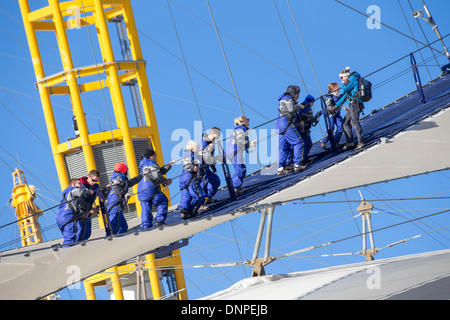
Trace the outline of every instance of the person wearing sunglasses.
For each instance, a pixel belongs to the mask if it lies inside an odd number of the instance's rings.
[[[346,139],[346,144],[343,148],[344,151],[355,147],[353,138],[352,127],[355,131],[357,136],[358,143],[356,146],[355,150],[359,149],[365,146],[365,143],[363,139],[363,132],[360,123],[360,114],[364,108],[363,100],[359,96],[359,82],[360,74],[356,72],[350,72],[350,67],[346,67],[340,71],[339,75],[341,79],[342,85],[341,89],[342,91],[342,96],[335,106],[339,108],[345,101],[349,101],[348,111],[343,120],[343,128]]]
[[[79,179],[80,181],[81,187],[92,191],[86,198],[85,200],[88,207],[83,211],[87,213],[79,218],[78,222],[78,230],[77,241],[81,241],[89,239],[91,232],[91,214],[90,212],[97,197],[100,187],[98,183],[100,178],[100,174],[99,171],[94,169],[94,170],[89,171],[88,176],[84,176]]]

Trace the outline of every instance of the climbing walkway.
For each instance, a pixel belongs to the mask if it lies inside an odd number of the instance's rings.
[[[227,187],[220,190],[215,197],[219,201],[211,205],[211,209],[202,215],[188,220],[182,220],[177,210],[172,210],[166,221],[166,226],[145,231],[136,231],[141,219],[135,219],[129,222],[130,230],[127,234],[105,238],[103,230],[97,230],[93,232],[90,240],[69,248],[61,248],[62,240],[56,240],[24,248],[0,252],[0,299],[35,299],[65,287],[71,284],[67,270],[77,269],[76,277],[70,279],[78,281],[98,272],[128,259],[182,240],[199,232],[248,213],[294,200],[321,194],[431,171],[448,169],[450,165],[450,158],[441,156],[450,154],[450,76],[443,75],[423,88],[426,103],[419,102],[418,92],[413,92],[364,117],[361,122],[367,147],[357,151],[325,150],[320,148],[320,143],[315,143],[310,153],[312,162],[304,171],[283,176],[276,176],[277,165],[273,164],[254,173],[246,178],[244,184],[245,193],[238,196],[237,200],[231,202]],[[405,165],[412,170],[394,170],[395,175],[386,178],[382,173],[384,169],[388,169],[390,161],[397,163],[411,159],[424,160],[419,155],[424,153],[429,161],[429,166],[420,166],[419,162],[413,166]],[[401,150],[397,158],[393,159],[389,150],[384,155],[387,162],[379,166],[379,159],[370,157],[381,150],[380,138],[393,139],[387,145],[392,144],[397,150]],[[366,165],[357,167],[367,173],[380,170],[359,184],[360,174],[353,174],[346,168],[359,160],[362,156]],[[408,150],[402,150],[402,135],[407,137],[411,134],[413,141]],[[326,184],[320,177],[332,171],[341,175],[330,175]],[[296,184],[300,186],[306,181],[311,184],[311,188],[303,188],[295,189]],[[332,183],[338,176],[346,178],[339,179],[344,183],[336,186]]]

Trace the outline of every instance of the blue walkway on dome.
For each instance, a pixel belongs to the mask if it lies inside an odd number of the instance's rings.
[[[390,137],[404,130],[428,116],[442,109],[450,104],[450,75],[446,75],[437,79],[423,88],[426,99],[426,104],[420,103],[417,91],[403,97],[386,106],[375,111],[361,119],[361,123],[367,148],[378,143],[381,137]],[[361,150],[356,151],[352,150],[346,151],[340,150],[336,153],[320,148],[320,143],[315,143],[310,152],[311,164],[303,171],[282,176],[276,176],[276,170],[261,170],[247,177],[244,181],[243,189],[245,193],[239,196],[236,201],[230,201],[227,187],[221,190],[214,197],[219,202],[210,205],[211,209],[200,216],[192,219],[202,219],[212,215],[218,215],[227,214],[241,210],[261,199],[265,198],[280,190],[287,188],[312,175],[348,158]],[[182,222],[178,211],[170,213],[166,221],[168,225]],[[343,134],[341,141],[346,140]]]

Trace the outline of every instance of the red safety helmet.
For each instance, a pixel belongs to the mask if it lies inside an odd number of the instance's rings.
[[[116,164],[114,168],[114,171],[119,172],[125,174],[128,170],[128,169],[127,165],[121,162],[120,162]]]

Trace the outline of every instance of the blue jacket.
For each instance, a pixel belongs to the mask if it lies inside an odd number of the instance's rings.
[[[77,187],[73,186],[68,186],[62,193],[62,197],[56,219],[57,224],[60,230],[69,222],[73,220],[78,212],[73,211],[81,209],[73,201],[69,201],[69,194],[76,189],[80,191],[82,190]],[[87,196],[86,192],[82,192],[77,192],[78,196],[82,197],[84,202],[87,202]],[[72,195],[72,199],[76,195]]]
[[[113,205],[119,201],[122,201],[124,197],[128,191],[128,189],[138,183],[142,179],[142,175],[140,174],[132,179],[128,179],[127,176],[122,173],[114,171],[111,180],[110,180],[112,187],[110,192],[106,204],[109,211]],[[114,182],[117,178],[121,178],[123,183],[122,185],[117,184]]]
[[[352,100],[353,100],[355,96],[359,89],[359,82],[360,74],[356,72],[352,72],[354,73],[351,73],[347,81],[347,82],[342,85],[341,89],[343,93],[340,99],[336,104],[337,107],[339,107],[347,100],[351,101]],[[363,102],[358,96],[358,100],[362,103]]]
[[[228,138],[227,140],[227,144],[226,155],[229,160],[232,160],[238,153],[242,153],[245,149],[248,153],[249,143],[248,135],[244,133],[249,129],[244,125],[237,125],[234,129],[233,136]]]
[[[139,183],[137,189],[138,200],[141,201],[149,201],[152,199],[153,195],[157,193],[159,188],[156,188],[156,192],[155,190],[155,186],[153,182],[154,181],[144,181],[144,179],[142,179]],[[142,175],[142,172],[143,168],[154,165],[158,166],[157,162],[150,159],[144,157],[140,162],[139,165],[139,170]]]
[[[274,127],[280,131],[280,133],[284,132],[289,124],[289,120],[284,116],[282,116],[280,109],[279,107],[278,110],[278,117],[277,121]],[[278,97],[278,101],[280,102],[283,100],[290,99],[294,99],[291,95],[287,94],[283,94]],[[293,121],[293,123],[296,123],[297,121],[296,117]]]
[[[71,191],[76,187],[72,186],[70,186],[63,190],[62,195],[62,199],[60,203],[59,210],[60,211],[64,210],[67,205],[67,196],[70,191]]]
[[[193,181],[195,179],[203,178],[204,170],[205,168],[203,163],[202,165],[201,159],[199,155],[193,152],[189,151],[184,151],[182,163],[183,163],[183,169],[179,179],[179,186],[180,190],[189,187],[189,181]],[[194,170],[194,166],[198,166],[198,170],[196,173]],[[194,175],[194,179],[191,179]]]

